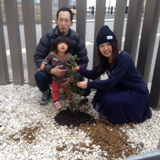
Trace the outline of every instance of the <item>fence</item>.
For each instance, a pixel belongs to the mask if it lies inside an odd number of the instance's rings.
[[[112,7],[106,7],[106,14],[112,14],[110,15],[115,14],[115,7],[111,6]],[[93,5],[91,8],[90,6],[87,10],[87,13],[89,13],[93,15],[96,13],[96,9]],[[128,11],[128,6],[126,6],[125,14],[126,13],[127,15]]]
[[[144,78],[146,83],[150,84],[151,101],[150,106],[155,109],[160,109],[160,82],[160,76],[159,72],[160,68],[160,51],[159,36],[157,40],[158,29],[160,10],[160,0],[146,0],[145,12],[143,14],[143,8],[144,0],[136,0],[132,1],[130,0],[129,5],[127,5],[127,0],[116,0],[116,8],[114,18],[114,23],[113,30],[117,36],[118,41],[121,48],[128,52],[129,52],[136,64],[139,71]],[[26,50],[27,82],[25,80],[23,58],[21,42],[19,23],[19,17],[17,4],[17,0],[4,0],[4,2],[1,0],[0,3],[4,3],[5,9],[3,13],[0,6],[0,76],[0,85],[4,85],[11,82],[10,76],[9,76],[12,71],[13,79],[13,83],[16,84],[22,85],[25,83],[29,83],[29,85],[35,85],[34,76],[37,70],[33,60],[33,56],[37,44],[37,40],[35,16],[35,9],[33,0],[22,0],[23,23],[24,27],[25,46]],[[104,25],[106,16],[105,18],[106,9],[105,5],[107,0],[97,0],[95,8],[96,8],[94,29],[93,38],[93,61],[91,58],[94,67],[97,63],[98,58],[96,53],[97,49],[95,43],[95,38],[100,27]],[[77,9],[76,18],[76,30],[81,36],[84,41],[86,41],[86,29],[87,7],[87,0],[77,0],[77,4],[76,9]],[[48,31],[52,29],[52,0],[40,0],[41,24],[41,29],[42,35]],[[8,58],[6,50],[6,37],[4,33],[4,25],[2,19],[2,15],[5,11],[6,18],[6,24],[8,35],[8,39],[10,52],[11,70],[8,66]],[[65,6],[69,7],[69,0],[59,0],[59,7]],[[127,16],[126,26],[125,28],[124,21],[126,14],[126,6],[128,12]],[[149,76],[150,78],[152,68],[154,67],[152,77],[149,83]],[[123,34],[125,35],[123,38]]]

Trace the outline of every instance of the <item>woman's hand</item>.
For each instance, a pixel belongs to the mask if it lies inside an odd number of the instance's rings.
[[[88,81],[83,81],[78,83],[77,82],[77,86],[83,89],[86,89],[88,85]]]
[[[77,71],[81,68],[78,66],[74,67],[72,67],[73,72],[74,71]]]

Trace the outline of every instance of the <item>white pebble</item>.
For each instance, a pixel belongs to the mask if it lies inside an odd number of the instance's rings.
[[[44,106],[39,105],[39,101],[41,97],[41,93],[37,87],[33,87],[26,84],[22,86],[18,85],[8,84],[10,85],[0,85],[0,110],[1,120],[0,122],[3,127],[4,128],[0,127],[0,145],[1,149],[0,156],[4,159],[14,160],[19,159],[40,159],[55,160],[59,159],[63,160],[82,159],[91,160],[103,159],[101,156],[102,151],[101,151],[99,146],[93,145],[93,150],[83,148],[84,153],[76,151],[72,153],[72,150],[75,146],[80,149],[83,149],[78,146],[79,143],[85,143],[88,147],[92,141],[89,137],[87,137],[85,131],[78,131],[75,129],[68,129],[67,126],[60,126],[57,124],[55,124],[54,117],[57,113],[57,110],[53,107],[53,103],[51,102]],[[135,129],[131,129],[128,125],[124,125],[122,129],[129,137],[129,141],[133,141],[137,144],[144,142],[144,147],[140,153],[157,150],[157,146],[160,146],[159,142],[160,134],[160,111],[152,110],[153,117],[145,122],[140,124],[134,125]],[[36,139],[31,143],[28,143],[26,139],[20,135],[20,131],[22,131],[25,127],[29,128],[33,128],[38,125],[39,129],[32,135],[28,135],[31,139],[35,136]],[[96,111],[92,109],[91,102],[91,100],[94,94],[93,90],[89,97],[88,108],[91,108],[91,109],[87,112],[97,118],[100,116]],[[57,150],[57,147],[65,147],[65,148],[61,150]],[[133,149],[136,146],[132,145]],[[17,141],[13,140],[17,138]],[[107,155],[106,151],[104,154]]]

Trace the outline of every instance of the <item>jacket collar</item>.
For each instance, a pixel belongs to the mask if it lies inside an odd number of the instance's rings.
[[[55,28],[55,33],[54,34],[58,35],[56,36],[61,36],[61,34],[57,25]],[[69,29],[69,31],[67,35],[68,38],[71,32],[71,29]]]

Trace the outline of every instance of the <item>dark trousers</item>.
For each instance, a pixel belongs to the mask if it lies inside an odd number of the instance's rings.
[[[42,71],[38,71],[35,75],[35,80],[38,87],[41,92],[44,92],[48,90],[50,84],[52,84],[52,78],[50,74],[49,76],[46,72]]]
[[[50,84],[52,84],[52,76],[47,74],[46,72],[42,71],[38,71],[35,75],[35,80],[38,87],[41,92],[44,92],[48,90],[46,89],[48,89]],[[91,92],[90,89],[86,88],[88,89],[84,89],[85,93],[84,96],[88,96],[90,93]],[[81,76],[80,76],[77,78],[81,81],[83,81],[83,77]]]

